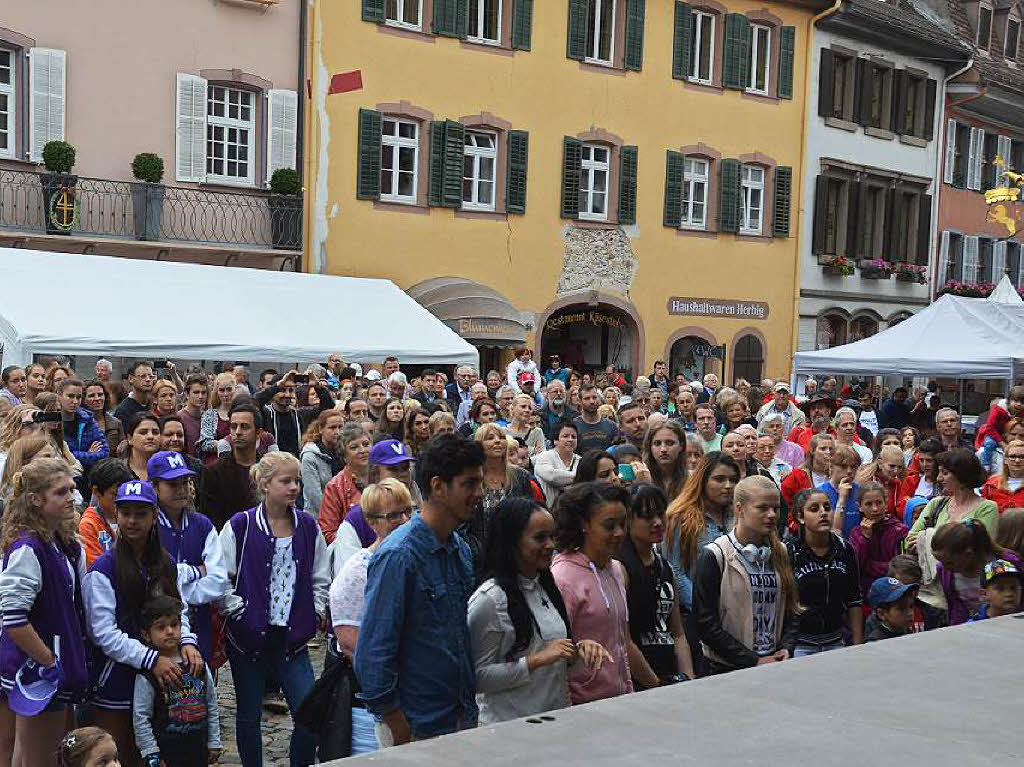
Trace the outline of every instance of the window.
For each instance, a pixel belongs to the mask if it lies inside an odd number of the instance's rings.
[[[419,30],[421,25],[422,0],[385,0],[385,18],[387,24],[397,26]]]
[[[501,0],[469,0],[468,11],[468,40],[495,45],[500,44],[501,22]]]
[[[978,19],[978,32],[977,43],[980,48],[987,51],[990,45],[990,41],[992,14],[992,10],[980,5]]]
[[[869,100],[866,125],[870,127],[888,129],[890,124],[890,115],[892,97],[891,92],[893,69],[880,66],[872,66],[870,69]]]
[[[963,279],[964,238],[962,234],[951,232],[945,232],[948,237],[948,245],[944,263],[940,263],[940,270],[938,282],[940,286],[951,280],[959,281]]]
[[[820,350],[842,345],[846,343],[848,326],[845,317],[835,314],[825,314],[818,317],[816,331],[816,347]]]
[[[883,255],[885,222],[885,208],[886,196],[884,188],[876,186],[867,186],[862,188],[862,192],[865,196],[864,205],[864,215],[861,221],[861,237],[859,253],[863,258],[873,258]]]
[[[896,217],[892,224],[897,228],[895,235],[893,252],[889,259],[894,261],[904,261],[913,263],[917,261],[918,237],[918,224],[921,204],[920,195],[914,192],[903,191],[898,194]]]
[[[744,233],[751,233],[760,234],[762,230],[762,225],[764,201],[764,183],[765,171],[763,167],[744,165],[742,169],[741,189],[742,197],[742,218],[740,224],[740,231]]]
[[[587,60],[611,65],[614,47],[615,0],[589,0],[588,6],[587,29],[586,56]]]
[[[977,264],[975,268],[975,280],[981,282],[994,282],[1000,278],[993,275],[993,262],[993,240],[986,238],[978,238],[978,257]]]
[[[764,360],[763,346],[759,338],[750,333],[741,337],[735,346],[733,367],[734,371],[733,375],[734,379],[744,378],[748,381],[758,381],[762,379],[762,375]]]
[[[997,177],[1000,170],[996,164],[999,142],[999,135],[992,133],[984,133],[983,146],[981,189],[985,190],[996,187],[998,183]],[[1007,158],[1003,158],[1004,162]]]
[[[681,226],[685,228],[698,229],[704,230],[706,227],[709,161],[687,157],[684,164],[683,191],[683,205]]]
[[[206,173],[208,178],[233,183],[254,183],[255,96],[252,91],[223,86],[211,85],[208,90],[207,107],[207,131]]]
[[[691,14],[691,58],[689,68],[689,79],[706,84],[711,84],[713,76],[715,28],[715,16],[706,12],[696,11]]]
[[[1005,39],[1004,57],[1010,60],[1016,60],[1018,51],[1018,47],[1020,27],[1020,22],[1016,19],[1008,17]]]
[[[879,331],[878,322],[871,317],[862,315],[853,319],[850,323],[849,330],[849,341],[852,342],[873,336]]]
[[[834,177],[828,177],[825,199],[824,226],[825,230],[824,253],[832,255],[846,255],[846,237],[848,213],[849,183],[846,179]]]
[[[495,134],[471,131],[466,131],[464,140],[465,144],[463,170],[463,178],[462,207],[466,209],[493,211],[495,207],[495,183],[497,159],[497,142]]]
[[[955,132],[954,158],[952,184],[958,188],[966,188],[969,163],[970,135],[970,126],[960,123],[956,123]]]
[[[408,203],[416,203],[417,191],[418,140],[419,128],[418,123],[386,118],[382,120],[380,195],[380,199]]]
[[[580,203],[579,214],[580,219],[599,220],[608,220],[607,206],[610,159],[610,151],[607,147],[589,144],[584,144],[582,148],[579,199]]]
[[[1024,287],[1024,276],[1021,271],[1022,262],[1021,255],[1021,246],[1019,242],[1009,241],[1006,244],[1006,267],[1010,278],[1016,287]]]
[[[0,49],[0,156],[7,157],[13,157],[15,153],[15,136],[16,104],[15,87],[16,79],[15,62],[16,58],[14,52],[8,49]]]
[[[769,27],[755,24],[751,26],[751,50],[750,79],[748,90],[758,93],[767,94],[770,80],[769,71],[771,56],[771,31]]]
[[[921,131],[918,125],[919,120],[923,121],[924,116],[925,80],[908,74],[906,78],[906,93],[903,116],[901,116],[899,132],[905,135],[920,135]]]

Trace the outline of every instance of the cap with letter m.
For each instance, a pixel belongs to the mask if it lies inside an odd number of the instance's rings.
[[[171,480],[187,476],[195,476],[194,472],[189,469],[183,455],[173,451],[159,451],[148,460],[147,467],[148,476],[152,480]]]
[[[157,496],[153,487],[149,482],[138,480],[133,480],[124,483],[118,487],[117,493],[115,499],[115,503],[138,503],[147,504],[155,506],[158,505]]]

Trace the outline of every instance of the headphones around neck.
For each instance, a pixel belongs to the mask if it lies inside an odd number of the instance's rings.
[[[753,543],[749,543],[741,546],[734,536],[732,542],[741,555],[751,564],[763,565],[769,562],[771,555],[771,548],[768,546],[757,546]]]

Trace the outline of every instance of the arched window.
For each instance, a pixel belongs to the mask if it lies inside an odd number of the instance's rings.
[[[850,324],[849,339],[851,342],[870,337],[876,334],[879,328],[878,321],[872,317],[867,315],[862,315],[853,319]]]
[[[740,338],[735,347],[734,356],[733,379],[745,378],[748,382],[757,383],[762,379],[764,360],[764,351],[763,346],[759,338],[752,334],[747,334]]]
[[[817,322],[816,343],[817,349],[827,349],[847,343],[847,319],[839,314],[826,314],[819,317]]]
[[[675,341],[670,350],[670,373],[673,377],[681,372],[689,380],[701,380],[705,374],[710,373],[720,374],[721,364],[719,357],[721,353],[720,348],[703,338],[696,336],[686,336]]]

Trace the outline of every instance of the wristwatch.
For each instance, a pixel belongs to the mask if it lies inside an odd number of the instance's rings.
[[[144,767],[160,767],[161,763],[161,759],[159,753],[153,753],[144,757]]]

